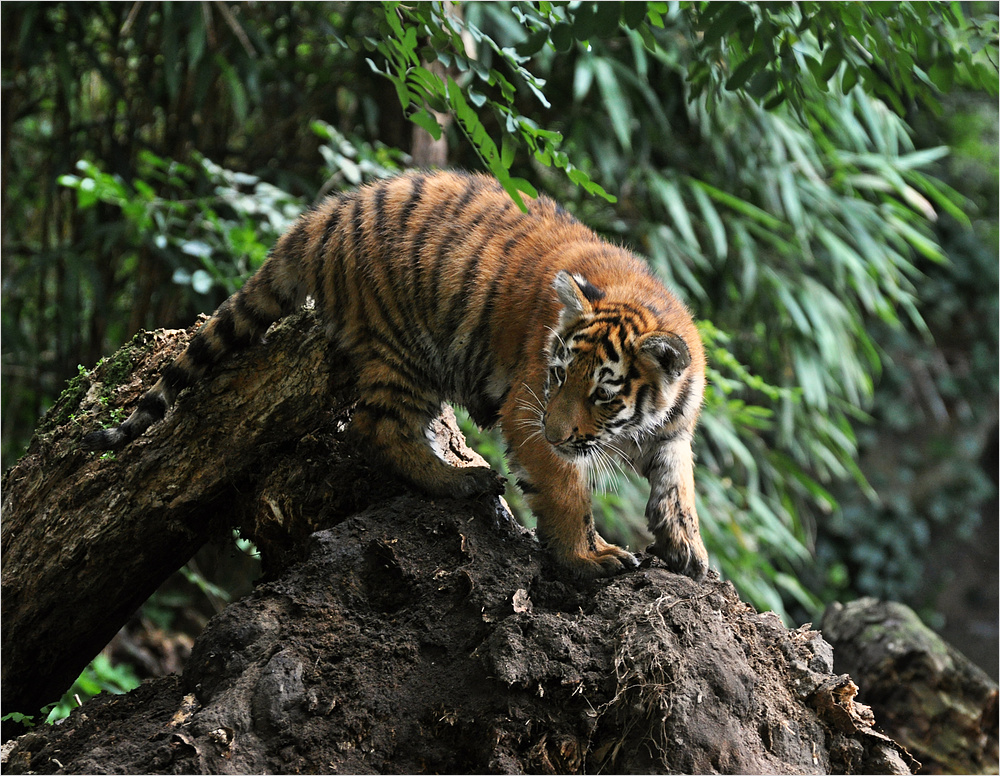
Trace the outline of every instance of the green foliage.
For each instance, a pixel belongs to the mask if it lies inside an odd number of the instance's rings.
[[[936,108],[938,89],[948,90],[956,81],[997,94],[997,17],[966,18],[958,3],[768,3],[714,2],[691,3],[641,2],[564,3],[539,1],[496,4],[492,15],[500,35],[479,28],[483,3],[461,7],[439,2],[382,3],[385,21],[379,37],[365,38],[366,50],[380,54],[382,60],[367,59],[373,70],[388,77],[408,118],[438,138],[442,131],[437,115],[450,112],[483,163],[520,203],[519,191],[534,193],[530,182],[509,175],[519,145],[543,165],[563,169],[572,182],[611,201],[615,200],[564,147],[564,134],[523,115],[516,99],[518,86],[526,86],[541,107],[552,108],[552,94],[538,68],[579,47],[589,52],[627,34],[633,50],[672,54],[664,41],[681,35],[693,51],[684,74],[692,99],[706,94],[709,104],[722,100],[725,92],[745,94],[770,111],[787,101],[801,115],[824,103],[815,97],[835,88],[846,94],[858,85],[902,115],[916,100]],[[608,112],[612,132],[627,153],[635,117],[623,96],[623,87],[638,86],[653,95],[640,62],[635,69],[617,66],[607,59],[589,58],[572,86],[578,92],[595,80],[605,102],[624,108]],[[492,114],[493,131],[484,124],[483,114]]]
[[[998,152],[995,102],[968,94],[946,96],[950,119],[921,131],[946,140],[954,152],[934,165],[944,180],[962,187],[967,225],[944,217],[935,230],[950,261],[924,265],[920,310],[938,345],[900,329],[875,328],[872,332],[883,350],[884,371],[872,410],[874,425],[859,430],[861,461],[879,498],[872,504],[841,488],[837,495],[842,508],[830,516],[817,543],[817,567],[804,580],[828,600],[859,594],[906,600],[923,609],[922,616],[935,618],[926,605],[951,570],[930,567],[925,560],[936,547],[969,540],[978,524],[983,505],[995,491],[980,461],[984,445],[996,431],[995,399],[998,389],[998,271],[997,196]]]
[[[45,722],[51,724],[68,716],[71,711],[86,700],[102,692],[114,694],[123,694],[139,686],[140,682],[131,666],[125,663],[113,665],[105,654],[101,653],[88,665],[60,701],[49,712]]]
[[[409,119],[438,139],[443,131],[434,113],[450,113],[484,165],[504,186],[522,208],[521,191],[535,197],[537,190],[527,179],[511,177],[509,172],[518,145],[522,145],[542,164],[563,169],[572,182],[613,202],[615,198],[590,179],[561,148],[562,134],[539,126],[537,122],[521,114],[516,104],[517,85],[525,85],[544,108],[551,106],[543,91],[545,83],[524,66],[534,47],[529,41],[518,49],[500,45],[472,22],[459,16],[460,6],[443,3],[414,3],[386,2],[382,4],[385,22],[381,37],[364,39],[367,48],[382,55],[385,67],[368,58],[371,69],[388,77],[394,84],[399,101]],[[539,41],[543,43],[555,10],[549,3],[510,6],[515,18]],[[482,113],[490,113],[500,131],[491,133],[483,122]],[[618,4],[607,4],[614,12],[612,22],[618,24]],[[446,68],[457,75],[441,75]],[[493,137],[502,134],[500,145]]]
[[[815,103],[815,93],[835,88],[849,94],[856,84],[903,116],[916,100],[939,111],[938,95],[958,81],[997,94],[996,57],[990,61],[976,55],[986,47],[997,46],[997,16],[967,19],[959,3],[882,2],[878,3],[831,3],[827,2],[769,3],[712,2],[695,4],[694,27],[701,32],[699,66],[691,70],[691,83],[694,94],[742,90],[770,110],[788,100],[797,112],[808,112]]]
[[[85,211],[102,202],[119,208],[137,249],[144,249],[173,269],[173,283],[189,287],[197,295],[207,295],[216,288],[224,298],[236,291],[242,281],[262,264],[271,245],[291,224],[304,207],[302,201],[252,175],[226,170],[195,153],[193,166],[166,159],[147,151],[141,152],[132,182],[105,172],[86,159],[77,163],[78,175],[61,175],[57,182],[76,191],[78,210]],[[192,192],[206,192],[192,197]]]
[[[27,715],[20,712],[12,712],[0,717],[0,721],[12,721],[24,726],[26,728],[30,728],[34,727],[34,715]]]

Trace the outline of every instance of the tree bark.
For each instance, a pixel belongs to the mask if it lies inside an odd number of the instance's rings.
[[[877,729],[849,676],[832,674],[832,650],[815,630],[786,630],[775,615],[757,613],[714,576],[702,583],[668,572],[656,558],[645,557],[638,571],[580,586],[564,580],[497,498],[429,501],[367,461],[361,441],[346,435],[353,371],[329,351],[312,316],[303,312],[185,396],[166,420],[112,459],[81,453],[77,442],[92,426],[102,392],[124,364],[133,374],[112,390],[113,404],[131,405],[191,334],[170,331],[144,337],[66,392],[22,461],[4,478],[4,710],[28,712],[59,695],[156,585],[191,555],[212,531],[237,527],[260,547],[268,569],[263,585],[216,616],[196,642],[183,676],[152,680],[125,696],[97,696],[59,725],[39,727],[3,748],[4,772],[545,772],[906,773],[917,763]],[[466,446],[449,411],[435,424],[439,447],[455,465],[483,464]]]
[[[922,763],[921,774],[998,773],[998,686],[988,675],[922,623],[916,613],[901,603],[864,598],[845,604],[832,604],[821,620],[824,635],[835,647],[837,669],[850,672],[857,680],[866,703],[870,704],[888,733],[914,753]]]
[[[311,314],[303,312],[273,330],[269,338],[222,366],[211,379],[182,396],[174,413],[117,455],[86,453],[78,448],[83,435],[107,420],[112,407],[124,407],[126,415],[162,370],[183,348],[193,330],[142,334],[88,377],[78,377],[53,408],[22,459],[4,475],[2,538],[2,712],[33,714],[44,705],[58,700],[85,666],[167,576],[184,564],[211,536],[232,526],[228,508],[276,450],[313,430],[350,403],[350,370],[330,370],[327,349]]]

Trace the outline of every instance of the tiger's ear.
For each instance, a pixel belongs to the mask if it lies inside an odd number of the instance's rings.
[[[580,317],[592,311],[592,303],[604,297],[604,292],[596,287],[579,274],[572,274],[561,269],[556,275],[552,284],[563,307],[561,318],[563,322]]]
[[[691,361],[690,351],[683,339],[675,334],[667,332],[654,332],[641,337],[638,347],[639,352],[649,356],[655,360],[667,375],[676,378],[690,365]]]

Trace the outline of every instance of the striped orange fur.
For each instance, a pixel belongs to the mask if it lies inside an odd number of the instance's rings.
[[[88,449],[118,448],[164,417],[179,391],[203,377],[220,359],[262,336],[272,323],[312,298],[339,346],[349,352],[358,368],[359,399],[353,422],[381,458],[412,483],[435,496],[470,496],[501,491],[500,479],[487,468],[452,468],[440,458],[426,432],[444,400],[463,405],[480,426],[502,425],[512,470],[537,519],[539,537],[563,567],[585,578],[609,574],[636,564],[630,552],[604,541],[593,528],[587,471],[606,466],[611,457],[623,458],[651,481],[646,517],[655,541],[650,548],[674,569],[700,580],[708,568],[695,508],[691,441],[703,395],[705,357],[689,312],[631,252],[603,240],[546,197],[531,200],[523,213],[493,178],[452,172],[413,172],[331,197],[304,215],[279,240],[260,270],[214,313],[120,427],[90,433],[83,442]]]

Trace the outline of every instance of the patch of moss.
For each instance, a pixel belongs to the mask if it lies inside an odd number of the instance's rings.
[[[90,373],[82,365],[78,365],[78,374],[69,380],[66,387],[60,395],[53,407],[46,413],[39,425],[37,433],[45,433],[72,420],[81,401],[89,389],[91,384]]]
[[[110,395],[114,388],[126,381],[134,367],[133,355],[136,349],[130,344],[116,351],[112,356],[99,362],[99,366],[103,365],[103,370],[101,374],[103,385],[102,395]]]
[[[147,349],[153,341],[152,333],[140,330],[130,342],[118,349],[114,354],[98,361],[93,370],[87,370],[83,365],[78,366],[78,374],[69,380],[66,387],[53,406],[46,414],[39,426],[37,433],[44,434],[74,419],[80,403],[89,390],[94,381],[95,375],[99,375],[102,383],[102,388],[99,400],[106,405],[115,389],[129,378],[133,371],[139,355]]]

